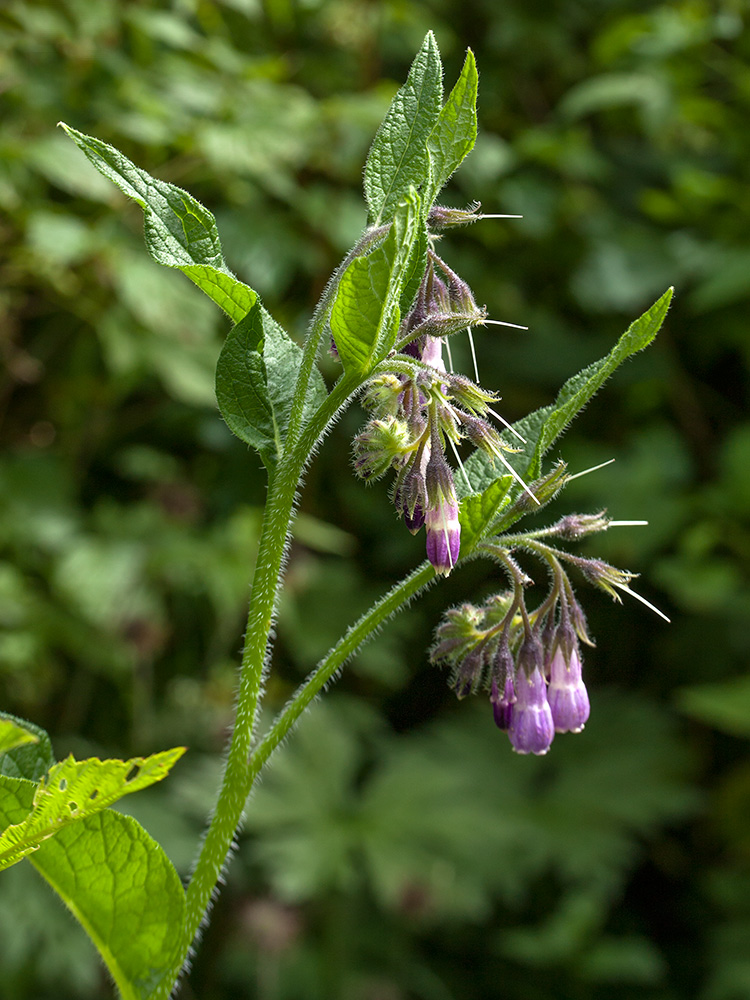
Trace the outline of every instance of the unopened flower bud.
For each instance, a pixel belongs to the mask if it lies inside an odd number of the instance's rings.
[[[483,416],[487,411],[489,404],[497,401],[497,394],[483,389],[464,375],[451,373],[448,377],[448,390],[455,403],[469,411],[473,414]]]
[[[427,497],[424,478],[418,460],[414,459],[404,468],[399,475],[393,497],[396,508],[410,532],[415,535],[424,524],[425,518],[424,513],[427,503]]]
[[[390,373],[386,373],[370,381],[367,385],[361,401],[363,407],[372,412],[378,417],[393,416],[397,414],[400,403],[400,396],[404,389],[404,385],[398,377]]]
[[[508,731],[512,722],[513,708],[517,700],[511,674],[509,674],[500,688],[497,681],[493,679],[490,700],[492,705],[495,724],[503,731]]]
[[[590,646],[594,646],[596,644],[589,638],[587,622],[584,611],[574,596],[569,602],[567,606],[571,622],[575,633],[580,640]]]
[[[589,582],[608,593],[619,602],[621,599],[615,588],[628,588],[629,584],[638,575],[627,570],[620,569],[600,559],[589,559],[581,557],[569,557],[569,561],[574,563]]]
[[[504,445],[499,435],[492,426],[480,417],[458,411],[457,416],[460,423],[471,443],[485,452],[493,460],[500,455],[501,450],[513,451]]]
[[[356,436],[353,443],[354,449],[354,464],[357,474],[367,480],[374,480],[382,476],[393,464],[398,462],[408,451],[411,445],[411,435],[405,422],[391,416],[383,420],[371,420],[360,434]]]
[[[480,204],[477,202],[467,209],[453,208],[435,205],[431,209],[428,218],[428,224],[433,229],[440,229],[464,225],[477,221]]]
[[[608,529],[610,521],[603,510],[601,513],[586,515],[574,513],[561,518],[554,527],[556,535],[564,539],[574,541],[593,533]]]
[[[518,516],[536,510],[553,499],[566,483],[567,478],[565,462],[559,461],[549,473],[535,480],[528,485],[528,489],[520,493],[508,511],[509,515],[514,515]]]
[[[482,629],[483,613],[481,609],[469,603],[446,610],[443,620],[436,631],[436,643],[431,650],[430,657],[433,662],[447,660],[457,664],[485,637]]]
[[[481,641],[465,656],[458,666],[455,681],[455,688],[458,699],[462,699],[475,692],[481,681],[485,659],[486,648]]]
[[[430,252],[431,259],[445,275],[448,280],[448,287],[451,309],[461,313],[472,314],[480,311],[477,306],[472,292],[468,284],[439,257],[434,252]]]

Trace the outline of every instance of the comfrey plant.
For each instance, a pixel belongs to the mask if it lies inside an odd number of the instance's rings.
[[[470,559],[488,558],[504,579],[498,593],[479,606],[466,603],[447,611],[437,630],[431,658],[450,667],[450,681],[459,696],[486,691],[496,721],[519,753],[545,754],[556,732],[579,732],[589,716],[589,699],[582,678],[581,644],[591,643],[568,570],[610,594],[630,593],[631,572],[570,553],[564,545],[615,525],[604,513],[565,516],[547,528],[523,530],[518,524],[558,495],[570,478],[562,462],[545,469],[542,459],[567,425],[622,361],[651,342],[668,311],[671,289],[629,328],[609,354],[566,382],[555,401],[509,427],[495,411],[497,396],[446,364],[451,336],[491,323],[465,283],[436,251],[436,235],[484,219],[477,204],[461,211],[436,204],[437,196],[475,142],[477,73],[469,51],[458,81],[443,104],[441,63],[433,35],[428,34],[374,141],[364,172],[368,225],[327,286],[301,349],[268,313],[253,290],[233,275],[224,262],[214,217],[185,191],[149,176],[109,145],[62,125],[96,168],[143,208],[147,248],[158,263],[179,269],[224,310],[233,323],[218,361],[215,389],[222,416],[233,433],[259,453],[268,473],[268,489],[238,683],[236,715],[219,794],[186,889],[162,849],[134,820],[106,807],[124,795],[162,779],[183,752],[182,747],[135,760],[55,760],[45,732],[6,715],[0,722],[0,868],[28,859],[68,905],[98,947],[122,998],[168,998],[188,963],[233,843],[249,792],[270,757],[313,699],[381,625],[433,582]],[[354,468],[365,481],[393,473],[392,501],[407,531],[424,532],[427,559],[391,589],[339,639],[263,733],[258,732],[262,695],[271,658],[272,630],[295,503],[306,466],[342,410],[358,397],[370,415],[353,446]],[[542,560],[549,580],[548,593],[532,608],[525,598],[530,581],[518,556]],[[329,346],[339,361],[340,373],[333,387],[326,386],[316,360]],[[458,446],[466,442],[474,451],[461,463]]]

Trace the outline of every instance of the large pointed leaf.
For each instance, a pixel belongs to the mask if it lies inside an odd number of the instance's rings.
[[[405,200],[399,205],[388,236],[383,243],[365,256],[355,257],[341,277],[330,317],[331,331],[344,368],[348,371],[366,373],[375,362],[387,354],[395,343],[399,316],[398,303],[404,283],[413,275],[412,252],[419,229],[419,198],[412,188]]]
[[[36,787],[31,810],[23,819],[8,826],[0,836],[0,870],[10,866],[38,849],[41,843],[56,834],[64,827],[78,822],[102,810],[125,795],[146,787],[164,778],[177,759],[184,753],[184,748],[176,748],[143,758],[134,758],[129,761],[89,759],[78,762],[71,756],[53,766],[46,777]]]
[[[187,192],[176,186],[154,178],[134,164],[118,150],[100,140],[82,133],[60,121],[61,126],[98,170],[143,209],[145,238],[148,249],[158,263],[181,270],[236,322],[242,319],[256,299],[256,293],[233,275],[224,261],[214,216]]]
[[[131,818],[108,809],[59,830],[56,836],[41,843],[29,860],[78,919],[98,949],[124,1000],[146,1000],[169,972],[181,945],[185,899],[179,876],[159,845]],[[0,827],[20,823],[32,808],[36,786],[28,780],[0,777]]]
[[[462,71],[445,105],[441,111],[436,125],[429,137],[427,145],[431,171],[429,193],[425,198],[427,211],[439,192],[473,147],[477,137],[477,100],[478,76],[473,53],[468,50]]]
[[[518,439],[505,432],[503,438],[515,450],[507,453],[508,462],[528,483],[540,475],[543,456],[575,417],[586,405],[610,375],[628,358],[650,344],[658,332],[666,316],[674,292],[671,287],[640,318],[633,322],[608,355],[584,369],[565,383],[553,404],[536,410],[515,424],[514,428],[526,441],[519,446]],[[485,454],[477,450],[464,464],[472,485],[477,492],[482,492],[499,475]]]
[[[302,352],[299,347],[257,301],[245,317],[230,332],[221,351],[216,370],[216,391],[219,407],[228,426],[239,438],[258,450],[267,466],[273,466],[283,449]],[[318,370],[314,369],[309,382],[304,415],[309,415],[326,397],[326,388]]]
[[[413,185],[418,190],[429,182],[430,171],[427,142],[437,122],[442,102],[442,66],[434,35],[429,31],[411,67],[406,82],[396,95],[375,137],[365,167],[364,186],[371,225],[381,225],[391,220],[398,206]]]

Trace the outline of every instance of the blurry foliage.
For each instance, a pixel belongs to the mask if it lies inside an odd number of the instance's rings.
[[[446,240],[444,250],[496,318],[530,324],[530,331],[478,337],[482,381],[501,390],[511,420],[550,400],[564,378],[607,351],[624,326],[670,283],[678,295],[658,344],[627,367],[566,436],[560,450],[574,472],[616,456],[617,464],[570,484],[564,509],[608,508],[613,518],[649,518],[649,528],[618,529],[595,541],[601,555],[642,572],[641,589],[674,618],[669,629],[633,604],[617,609],[595,594],[586,603],[598,647],[587,656],[593,715],[583,736],[558,740],[548,759],[515,759],[485,706],[456,705],[423,653],[442,607],[490,585],[477,565],[434,589],[349,667],[330,703],[314,707],[248,806],[248,825],[185,996],[376,1000],[580,997],[737,1000],[750,996],[750,701],[747,688],[750,604],[750,428],[748,406],[750,263],[750,40],[742,0],[611,1],[607,4],[424,0],[8,0],[0,10],[0,312],[2,455],[0,459],[0,704],[52,731],[57,752],[145,753],[178,740],[191,748],[180,774],[129,804],[184,872],[213,795],[233,687],[264,486],[261,468],[216,418],[212,373],[227,323],[182,277],[155,266],[142,247],[140,219],[54,127],[59,118],[115,144],[147,170],[188,189],[216,213],[227,259],[285,325],[300,336],[327,276],[364,225],[360,170],[374,131],[427,28],[434,28],[451,79],[470,44],[480,67],[480,139],[448,195],[457,205],[480,199],[486,211],[524,213],[523,222],[485,222]],[[382,487],[364,491],[350,476],[347,441],[360,417],[352,410],[310,471],[280,612],[278,657],[270,692],[279,700],[373,596],[421,556],[420,544],[395,524]],[[99,997],[106,989],[89,945],[23,864],[2,876],[0,979],[6,999]],[[468,347],[457,342],[453,359],[469,371]]]

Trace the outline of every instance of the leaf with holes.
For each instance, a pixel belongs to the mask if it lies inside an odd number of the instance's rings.
[[[82,925],[97,948],[124,1000],[146,1000],[166,980],[181,946],[186,898],[176,871],[162,849],[135,820],[108,808],[60,828],[55,836],[42,841],[28,859],[49,884]],[[32,809],[37,785],[24,779],[0,777],[0,826],[19,825]]]
[[[0,870],[8,867],[35,851],[43,841],[53,836],[63,827],[99,812],[125,795],[146,787],[164,778],[174,764],[184,752],[184,748],[175,748],[143,758],[134,758],[129,761],[89,759],[78,762],[72,756],[54,765],[36,788],[31,809],[27,816],[7,827],[0,837]]]

